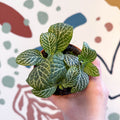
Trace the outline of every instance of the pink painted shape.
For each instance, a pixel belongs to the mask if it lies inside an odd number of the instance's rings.
[[[25,37],[32,37],[32,34],[29,26],[25,26],[24,24],[24,20],[23,16],[22,16],[15,10],[9,6],[1,2],[0,3],[0,23],[1,25],[6,22],[10,24],[11,26],[11,32],[17,35]]]
[[[100,17],[98,17],[97,16],[96,21],[99,21],[100,19]]]
[[[34,112],[32,104],[32,101],[29,101],[27,108],[27,120],[34,120],[35,119],[34,116]]]
[[[21,91],[22,87],[22,86],[18,84],[18,87],[19,89],[13,101],[13,109],[15,112],[16,113],[21,117],[24,119],[22,120],[26,120],[24,116],[18,111],[17,110],[15,106],[17,100]],[[23,86],[26,87],[28,86]]]
[[[112,31],[113,27],[113,24],[111,23],[107,23],[104,25],[106,29],[108,32]]]
[[[22,110],[23,104],[23,94],[19,102],[18,106],[20,110]]]
[[[99,36],[98,35],[95,39],[96,44],[97,43],[100,43],[102,40],[103,39]]]

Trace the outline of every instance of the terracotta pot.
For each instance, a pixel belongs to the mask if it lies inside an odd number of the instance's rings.
[[[71,54],[71,53],[77,56],[80,54],[81,50],[77,47],[71,44],[69,44],[69,45],[63,52],[63,54]],[[63,90],[59,89],[59,88],[58,86],[54,94],[55,95],[66,95],[71,94],[70,90],[71,92],[71,88],[64,88]],[[48,55],[44,50],[43,50],[41,52],[46,59]]]
[[[80,54],[81,50],[77,47],[71,44],[69,44],[67,48],[63,51],[64,54],[68,54],[67,53],[71,54],[71,51],[74,55],[78,56]],[[44,57],[47,58],[47,54],[44,50],[44,49],[41,51]]]

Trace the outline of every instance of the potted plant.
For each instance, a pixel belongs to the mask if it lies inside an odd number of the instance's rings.
[[[51,25],[46,33],[42,33],[40,36],[40,43],[43,49],[41,53],[39,50],[34,49],[30,49],[23,52],[19,55],[18,55],[16,59],[16,63],[26,66],[34,66],[33,70],[30,73],[26,81],[33,89],[32,88],[32,93],[37,96],[45,98],[49,97],[54,94],[55,95],[64,95],[77,92],[84,90],[87,86],[89,82],[89,76],[99,76],[99,72],[96,66],[95,67],[92,63],[95,59],[97,55],[95,50],[91,49],[85,41],[83,44],[82,50],[70,44],[69,44],[72,38],[73,32],[73,27],[67,24],[61,23],[56,23],[58,24]]]

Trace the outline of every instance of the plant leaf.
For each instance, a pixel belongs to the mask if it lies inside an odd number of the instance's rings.
[[[43,48],[45,51],[47,53],[51,55],[53,55],[55,53],[56,49],[56,44],[57,46],[56,39],[57,39],[55,35],[52,33],[46,32],[48,33],[42,33],[40,36],[40,43]]]
[[[23,52],[19,55],[18,55],[16,59],[16,63],[21,64],[19,65],[30,66],[40,64],[43,59],[42,53],[38,50],[34,49],[30,49],[28,50],[27,50]]]
[[[66,74],[66,79],[64,79],[63,84],[62,84],[64,88],[71,87],[73,87],[75,84],[76,83],[75,79],[78,74],[78,72],[79,72],[77,67],[73,66],[69,68]]]
[[[64,54],[60,52],[56,52],[58,53],[54,54],[53,59],[60,59],[62,62],[64,59]]]
[[[95,59],[97,55],[95,50],[91,49],[85,41],[83,44],[83,46],[82,50],[80,54],[79,56],[78,54],[79,61],[89,62],[93,62]]]
[[[77,56],[76,56],[69,54],[65,54],[64,57],[64,62],[70,67],[71,66],[78,65],[80,63]]]
[[[93,76],[94,77],[99,76],[99,71],[95,65],[91,63],[87,63],[84,68],[84,72],[88,74],[89,76]]]
[[[32,92],[33,94],[39,97],[46,98],[50,97],[53,93],[54,95],[54,91],[55,92],[57,87],[55,86],[41,90],[39,90],[33,89]]]
[[[51,25],[48,31],[51,33],[54,33],[56,35],[57,39],[57,51],[61,52],[65,50],[69,44],[72,38],[73,32],[73,27],[67,24],[63,23],[56,23],[58,24]]]
[[[75,80],[75,82],[76,82],[74,87],[72,87],[71,92],[72,93],[78,92],[84,90],[87,86],[89,82],[89,78],[87,74],[84,72],[80,70],[80,71]]]
[[[28,84],[35,89],[40,90],[45,88],[49,86],[50,86],[51,82],[50,78],[49,80],[50,72],[50,64],[48,60],[46,58],[45,60],[41,62],[41,64],[33,69],[29,75],[26,81],[27,81]]]
[[[59,85],[59,89],[63,90],[63,86],[61,85]]]
[[[67,71],[66,68],[65,64],[63,60],[64,60],[64,55],[60,53],[56,54],[53,56],[53,57],[51,61],[51,78],[50,78],[53,82],[54,83],[58,83],[60,79],[64,78],[66,74]]]

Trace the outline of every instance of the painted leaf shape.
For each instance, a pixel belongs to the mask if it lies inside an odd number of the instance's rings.
[[[70,54],[65,54],[64,57],[64,62],[70,67],[71,66],[78,65],[80,63],[78,57]]]
[[[51,25],[48,31],[48,32],[53,33],[56,35],[57,39],[57,51],[61,52],[65,50],[69,44],[72,38],[73,32],[73,27],[67,24],[63,23],[56,23],[58,24]]]
[[[20,99],[19,104],[18,103],[19,110],[23,110],[22,109],[24,103],[23,102],[23,94]]]
[[[46,32],[48,33],[42,33],[40,36],[40,43],[41,45],[45,51],[47,53],[51,55],[53,55],[55,53],[56,49],[56,43],[57,45],[56,40],[57,39],[55,35],[52,33]]]
[[[32,92],[33,94],[39,97],[46,98],[50,97],[53,93],[54,95],[54,91],[55,92],[57,87],[55,86],[47,88],[46,89],[40,90],[33,89]]]
[[[34,116],[34,111],[33,106],[30,102],[27,107],[27,120],[34,120],[35,119]]]
[[[40,90],[45,88],[49,86],[50,86],[51,81],[50,81],[49,77],[50,73],[50,64],[48,60],[46,58],[45,60],[41,62],[41,64],[33,69],[29,75],[26,81],[27,81],[28,84],[35,89]]]
[[[78,74],[78,72],[79,72],[77,67],[73,66],[69,68],[66,74],[66,79],[64,79],[63,86],[65,88],[69,87],[73,87],[74,86],[76,82],[75,79]]]
[[[55,83],[59,82],[59,80],[65,77],[67,71],[66,68],[65,64],[63,60],[64,60],[64,55],[60,53],[56,54],[55,54],[52,59],[51,62],[51,80]]]
[[[90,48],[86,42],[84,42],[83,45],[83,47],[80,55],[78,55],[79,61],[89,62],[93,62],[97,56],[96,51]]]
[[[84,72],[80,70],[80,71],[75,80],[75,85],[76,86],[72,87],[71,92],[72,93],[78,92],[84,90],[87,86],[89,82],[89,78],[87,74]]]
[[[16,63],[21,64],[19,65],[30,66],[40,64],[43,59],[42,53],[38,50],[34,49],[30,49],[28,50],[27,50],[23,52],[19,55],[18,55],[16,59]]]
[[[93,76],[94,77],[99,76],[99,71],[95,65],[91,63],[87,63],[84,68],[84,72],[88,74],[89,76]]]
[[[26,85],[22,85],[18,84],[17,86],[18,88],[16,92],[16,94],[13,101],[13,105],[12,106],[15,113],[15,114],[19,116],[21,120],[44,120],[42,119],[47,120],[56,120],[58,119],[63,120],[63,118],[62,114],[59,110],[54,104],[49,101],[49,99],[45,98],[46,99],[37,97],[36,96],[32,94],[31,89],[31,87],[30,86],[25,84]],[[21,100],[22,96],[24,96],[23,98],[23,102],[25,102],[25,104],[23,104],[23,108],[21,108],[25,110],[20,110],[19,107],[19,103]],[[47,105],[47,109],[48,110],[44,109]],[[44,115],[44,119],[43,117]]]

